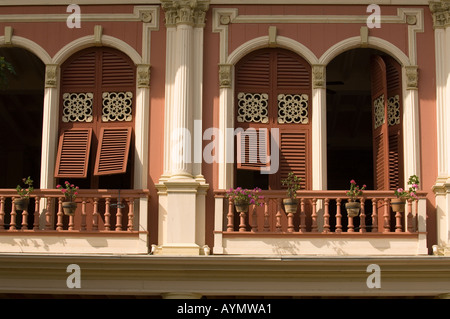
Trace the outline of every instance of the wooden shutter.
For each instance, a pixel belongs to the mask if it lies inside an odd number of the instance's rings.
[[[280,130],[279,176],[280,180],[286,179],[289,173],[293,172],[296,176],[301,177],[302,181],[301,180],[302,189],[308,189],[309,184],[308,171],[309,156],[308,147],[309,134],[308,130]]]
[[[374,168],[374,188],[378,190],[384,190],[389,188],[389,150],[388,139],[387,106],[387,99],[386,66],[382,58],[378,56],[373,56],[371,60],[372,106],[372,118],[373,146]]]
[[[74,58],[62,66],[62,74],[61,78],[63,90],[67,88],[84,88],[88,87],[90,88],[95,86],[96,78],[96,58],[97,58],[95,50],[89,49],[91,50],[84,51],[80,53]]]
[[[124,87],[135,87],[135,71],[133,67],[131,67],[130,62],[125,59],[123,55],[118,52],[112,51],[104,50],[101,52],[102,78],[102,86],[105,87],[115,86]]]
[[[94,175],[107,175],[125,173],[126,171],[131,138],[131,127],[103,127],[101,129],[94,171]]]
[[[237,134],[237,169],[259,170],[263,167],[268,167],[271,163],[266,159],[269,154],[270,145],[269,142],[269,131],[266,129],[257,129],[251,128],[244,131],[239,131]]]
[[[389,189],[393,190],[399,188],[403,183],[403,131],[402,114],[403,110],[402,105],[402,92],[401,67],[399,63],[390,57],[384,57],[386,68],[387,95],[388,97],[388,113],[387,117],[389,140],[388,138],[389,146]]]
[[[92,132],[92,128],[75,128],[64,131],[60,137],[59,142],[56,165],[55,172],[55,177],[80,178],[85,178],[87,174]]]
[[[287,88],[291,89],[293,94],[308,93],[310,89],[311,85],[311,77],[310,66],[298,57],[291,53],[288,53],[284,51],[277,52],[276,65],[276,77],[277,89],[285,91],[286,87]]]

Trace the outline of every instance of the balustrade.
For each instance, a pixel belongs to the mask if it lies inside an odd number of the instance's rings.
[[[229,199],[225,209],[226,223],[225,234],[234,232],[241,233],[297,233],[301,234],[308,233],[338,234],[345,233],[412,233],[417,232],[418,201],[408,201],[404,212],[392,211],[390,203],[395,197],[392,191],[365,191],[363,197],[358,198],[361,204],[360,213],[355,217],[348,216],[345,206],[347,199],[344,191],[298,191],[299,203],[297,213],[285,213],[282,201],[285,196],[285,191],[261,191],[264,198],[262,207],[251,205],[247,213],[235,213],[233,201]],[[220,190],[214,192],[216,198],[225,198],[226,191]],[[419,200],[425,200],[426,193],[418,192]]]
[[[135,227],[134,223],[135,211],[135,200],[142,198],[148,198],[148,190],[79,190],[79,194],[76,199],[77,209],[74,215],[66,216],[63,211],[62,206],[64,198],[59,190],[36,190],[31,194],[28,207],[23,210],[18,210],[13,200],[18,197],[16,191],[12,189],[0,189],[0,232],[7,231],[77,231],[113,231],[118,232],[133,231]]]

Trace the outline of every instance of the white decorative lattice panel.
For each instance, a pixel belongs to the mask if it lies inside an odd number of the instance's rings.
[[[103,105],[102,112],[102,122],[121,121],[132,121],[132,100],[133,96],[132,92],[104,92],[102,96],[103,100],[102,105]]]
[[[238,95],[238,99],[237,122],[251,122],[268,123],[268,94],[262,93],[246,93],[240,92]]]
[[[400,106],[399,95],[395,95],[395,96],[389,98],[388,101],[388,122],[389,126],[393,126],[399,124],[400,124]]]
[[[385,123],[385,116],[384,99],[384,95],[381,95],[381,96],[374,100],[374,128],[376,129]]]
[[[93,122],[93,93],[63,93],[63,110],[62,121],[67,123],[68,122]]]
[[[287,124],[293,123],[296,124],[308,124],[309,120],[308,115],[308,104],[309,98],[307,94],[278,94],[278,123]]]

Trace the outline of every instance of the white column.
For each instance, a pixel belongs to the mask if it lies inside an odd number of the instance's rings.
[[[441,254],[450,255],[450,150],[449,146],[450,140],[450,113],[447,108],[450,102],[450,64],[447,59],[450,55],[450,4],[445,1],[430,1],[430,9],[432,13],[435,31],[435,49],[436,71],[436,115],[437,139],[438,177],[433,187],[436,197],[437,242],[439,249],[435,249]]]
[[[195,0],[191,1],[181,0],[162,0],[162,6],[165,11],[167,32],[166,77],[165,130],[164,173],[157,185],[159,200],[159,247],[156,254],[175,255],[197,255],[201,253],[201,249],[205,243],[205,203],[206,191],[209,187],[205,182],[201,170],[201,163],[194,163],[194,121],[201,124],[202,104],[203,33],[205,13],[209,6],[209,1]]]

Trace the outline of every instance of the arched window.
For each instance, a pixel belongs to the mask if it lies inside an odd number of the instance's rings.
[[[242,129],[242,133],[237,135],[237,144],[236,186],[249,187],[259,187],[265,189],[281,189],[281,182],[291,171],[302,178],[303,188],[309,189],[311,185],[311,147],[310,143],[311,131],[311,66],[302,58],[296,54],[285,49],[273,48],[259,50],[249,54],[237,63],[235,70],[236,85],[235,90],[235,129]],[[278,129],[279,135],[278,151],[279,169],[275,174],[261,174],[260,168],[270,164],[260,155],[268,153],[273,146],[274,140],[270,135],[275,133],[274,129]],[[272,160],[278,154],[270,154]]]
[[[79,184],[86,188],[130,188],[132,184],[131,164],[133,153],[129,150],[133,148],[134,123],[135,77],[136,72],[134,64],[126,55],[112,48],[96,47],[82,50],[66,61],[61,68],[61,85],[59,127],[59,139],[55,177],[77,179]]]

